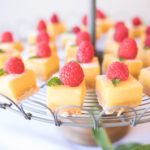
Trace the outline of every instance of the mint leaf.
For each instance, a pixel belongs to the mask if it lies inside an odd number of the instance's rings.
[[[47,83],[47,85],[51,87],[51,86],[55,86],[60,85],[62,84],[59,78],[58,77],[54,77],[50,79]]]
[[[76,47],[76,44],[72,44],[71,47]]]
[[[29,60],[34,59],[39,57],[36,56],[32,56],[28,58]]]
[[[1,49],[0,48],[0,53],[4,53],[5,52]]]
[[[147,145],[140,145],[140,146],[138,146],[132,149],[131,150],[150,150],[150,144],[147,144]],[[130,150],[130,149],[129,150]]]
[[[112,144],[111,143],[106,132],[104,128],[96,128],[98,129],[93,129],[92,132],[94,138],[98,146],[102,147],[103,150],[113,150]]]
[[[134,150],[134,148],[135,148],[141,145],[142,144],[136,143],[131,143],[127,144],[122,144],[116,147],[115,150]]]
[[[146,46],[145,45],[144,50],[150,50],[150,47]]]
[[[0,69],[0,76],[4,75],[5,73],[6,72],[2,69]]]
[[[112,79],[112,83],[115,87],[116,86],[120,83],[120,79]]]
[[[118,57],[119,61],[122,61],[120,62],[124,61],[124,58],[119,57],[119,59]]]

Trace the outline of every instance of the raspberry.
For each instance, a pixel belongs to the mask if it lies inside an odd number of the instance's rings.
[[[121,42],[126,38],[128,37],[128,30],[126,26],[121,26],[123,25],[119,26],[116,28],[115,29],[114,36],[114,40],[120,43]]]
[[[81,31],[79,27],[77,26],[75,26],[72,28],[72,32],[76,34],[80,32]]]
[[[50,40],[50,38],[48,34],[49,33],[43,32],[45,31],[40,31],[37,36],[36,41],[38,43],[43,42],[47,42],[47,44]]]
[[[82,41],[84,42],[80,43],[79,48],[77,52],[77,60],[81,63],[86,63],[91,62],[92,58],[93,60],[94,53],[94,49],[91,43],[87,41]]]
[[[87,26],[88,22],[87,17],[85,14],[82,19],[82,24],[85,26]]]
[[[16,57],[13,57],[9,59],[5,62],[4,67],[4,71],[9,74],[19,74],[23,73],[25,69],[24,64],[21,59]]]
[[[40,31],[46,31],[46,24],[44,20],[40,20],[37,25],[37,30]]]
[[[79,32],[76,37],[76,44],[78,45],[83,41],[90,41],[90,36],[88,32],[84,31],[85,32]]]
[[[97,9],[96,12],[96,18],[98,19],[102,19],[106,18],[106,16],[101,10]]]
[[[3,33],[1,37],[1,42],[5,43],[6,42],[13,42],[14,41],[12,33],[8,31],[7,31]]]
[[[49,43],[44,42],[40,42],[42,43],[37,44],[37,50],[36,55],[41,58],[44,58],[52,56],[51,55],[51,50],[48,44]]]
[[[135,17],[132,19],[132,23],[134,26],[138,26],[142,24],[142,22],[140,18],[139,17]]]
[[[119,21],[115,23],[114,28],[116,28],[116,29],[120,27],[121,26],[125,26],[125,23],[123,21]]]
[[[59,18],[58,18],[57,14],[53,14],[50,19],[50,22],[53,23],[58,23],[59,22]]]
[[[150,48],[150,35],[147,35],[145,39],[144,44],[145,47]]]
[[[65,85],[73,87],[77,86],[82,82],[84,78],[84,74],[82,69],[81,66],[76,62],[72,61],[68,63],[60,70],[59,74],[61,82]]]
[[[137,50],[137,45],[135,41],[135,40],[128,38],[124,40],[120,45],[118,51],[118,56],[119,58],[128,59],[134,59],[136,57],[138,49]]]
[[[147,26],[146,31],[145,31],[147,35],[150,35],[150,26]]]
[[[124,81],[128,79],[129,75],[129,73],[127,65],[121,62],[113,62],[108,68],[106,72],[106,74],[107,78],[111,80],[118,79],[122,81]]]

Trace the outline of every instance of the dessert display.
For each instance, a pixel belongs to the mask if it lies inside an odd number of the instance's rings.
[[[16,57],[11,57],[13,58],[9,58],[5,63],[3,68],[1,69],[0,70],[0,83],[4,86],[0,86],[0,94],[4,95],[8,97],[12,100],[17,103],[21,101],[20,100],[24,99],[31,95],[36,91],[37,91],[36,80],[34,72],[30,70],[26,69],[25,68],[23,63],[21,59]]]
[[[132,24],[130,29],[129,32],[129,36],[132,38],[137,38],[141,36],[144,32],[145,30],[145,26],[143,24],[142,20],[138,17],[134,17],[132,20]]]
[[[28,50],[27,48],[29,54],[31,55],[35,55],[36,51],[36,44],[41,42],[45,42],[48,43],[50,48],[51,48],[52,52],[56,52],[56,48],[57,50],[55,43],[52,41],[51,40],[50,36],[48,35],[49,34],[43,31],[40,31],[37,35],[35,41],[35,43],[31,45],[28,46]]]
[[[125,24],[121,22],[117,22],[114,26],[115,27],[111,30],[110,31],[107,36],[107,37],[104,47],[104,51],[105,53],[109,53],[115,56],[117,56],[117,52],[120,44],[124,39],[128,37],[128,29],[125,25]]]
[[[103,14],[105,13],[100,10],[98,8],[96,11],[96,38],[98,39],[109,30],[112,26],[112,21],[105,15],[107,14]],[[85,14],[82,19],[82,30],[85,31],[87,30],[88,20],[87,16]]]
[[[141,84],[131,75],[129,73],[128,66],[122,62],[113,62],[108,68],[106,74],[107,75],[98,75],[96,78],[96,91],[99,104],[102,106],[106,113],[110,114],[116,111],[123,111],[125,110],[110,109],[116,106],[125,106],[134,107],[140,105],[142,100],[142,92],[143,88]],[[128,95],[130,92],[130,96]]]
[[[90,41],[90,36],[88,32],[84,31],[83,32],[79,32],[76,36],[76,38],[74,42],[70,42],[66,45],[65,52],[65,58],[67,61],[71,59],[74,60],[72,59],[76,59],[77,49],[78,51],[78,46],[81,42],[86,41]]]
[[[139,52],[137,57],[143,61],[143,66],[146,67],[150,66],[150,33],[149,35],[145,35],[144,41],[139,45]]]
[[[119,61],[123,62],[128,66],[129,72],[132,75],[136,78],[138,78],[139,74],[143,64],[141,59],[136,58],[138,51],[137,45],[135,41],[132,39],[128,38],[122,41],[124,42],[121,42],[120,47],[119,45],[117,57],[114,56],[110,54],[106,54],[104,55],[103,68],[103,72],[106,72],[107,69],[110,64],[115,61]]]
[[[64,49],[66,47],[67,43],[74,43],[74,42],[76,38],[76,34],[77,34],[81,31],[79,27],[78,26],[74,26],[71,31],[67,31],[62,34],[61,35],[61,39],[60,43],[61,41],[61,45]]]
[[[140,73],[139,80],[140,82],[143,86],[144,93],[148,95],[149,97],[150,95],[150,67],[146,67],[148,68],[143,68]]]
[[[68,62],[63,68],[62,67],[59,73],[59,76],[54,76],[48,81],[47,86],[47,104],[50,109],[55,110],[59,107],[71,105],[82,107],[83,102],[86,90],[84,79],[84,75],[83,71],[81,67],[77,62],[71,61],[72,62]]]
[[[85,78],[84,77],[86,86],[88,89],[95,89],[96,81],[96,76],[100,74],[100,67],[99,62],[97,57],[94,57],[94,49],[91,43],[87,41],[84,41],[79,44],[79,47],[77,51],[77,57],[76,59],[80,64],[83,70]]]
[[[23,50],[23,46],[20,41],[15,41],[12,33],[8,31],[6,31],[2,33],[0,40],[0,49],[4,51],[16,51],[21,52]]]
[[[54,39],[59,35],[65,31],[65,27],[63,23],[62,23],[57,15],[58,14],[53,14],[50,18],[50,20],[48,24],[47,25],[47,30],[48,32]]]
[[[59,62],[57,54],[54,51],[53,53],[47,42],[40,42],[39,44],[38,42],[36,49],[35,54],[30,56],[26,61],[25,59],[25,64],[26,68],[33,70],[37,76],[40,80],[45,80],[49,79],[50,76],[54,73],[58,71],[59,67]]]

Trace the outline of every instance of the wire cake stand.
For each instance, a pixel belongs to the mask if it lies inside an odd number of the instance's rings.
[[[143,94],[142,99],[142,104],[136,108],[132,108],[123,106],[117,107],[115,108],[122,108],[127,110],[127,111],[118,116],[116,112],[116,114],[109,115],[105,114],[104,110],[99,106],[96,95],[94,90],[87,90],[83,105],[81,109],[81,113],[79,114],[71,115],[63,113],[63,110],[67,108],[68,109],[79,108],[76,106],[66,106],[59,108],[54,112],[46,106],[46,86],[45,84],[40,86],[40,90],[35,94],[27,99],[23,101],[19,104],[14,103],[12,100],[5,96],[1,95],[0,96],[0,108],[13,111],[23,116],[25,119],[32,120],[32,119],[51,124],[58,126],[69,126],[73,127],[90,128],[94,128],[103,127],[107,128],[111,127],[128,126],[134,126],[138,124],[149,122],[150,122],[150,97],[147,96]]]

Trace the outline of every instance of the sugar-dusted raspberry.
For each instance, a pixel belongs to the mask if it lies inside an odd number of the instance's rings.
[[[42,42],[37,44],[37,48],[36,55],[41,58],[44,58],[52,56],[51,55],[51,50],[47,42]]]
[[[72,29],[72,32],[75,34],[79,33],[81,31],[79,27],[78,26],[74,26]]]
[[[120,27],[121,26],[125,26],[125,23],[123,21],[119,21],[115,23],[114,26],[116,29]]]
[[[135,17],[132,19],[132,23],[134,26],[138,26],[142,24],[142,22],[140,18],[139,17]]]
[[[87,26],[88,22],[88,19],[86,15],[84,15],[82,19],[82,24],[85,26]]]
[[[77,53],[77,60],[81,63],[88,63],[92,61],[94,54],[94,49],[92,44],[88,41],[84,41],[80,43],[79,46]]]
[[[114,35],[113,36],[115,41],[120,43],[121,42],[126,38],[128,37],[128,28],[124,25],[125,26],[120,25],[122,26],[117,26],[119,27],[115,28]]]
[[[86,41],[90,41],[90,36],[88,32],[84,31],[85,32],[79,32],[76,37],[76,43],[78,46],[81,42]]]
[[[5,62],[4,67],[4,71],[9,74],[19,74],[23,73],[25,69],[24,64],[21,59],[16,57],[13,57],[9,59]]]
[[[78,86],[83,81],[84,77],[84,75],[83,71],[81,67],[77,62],[72,61],[68,63],[60,70],[59,74],[61,82],[65,85],[73,87]]]
[[[144,42],[144,47],[149,48],[150,48],[150,35],[147,35]]]
[[[97,9],[96,12],[96,18],[98,19],[102,19],[106,18],[106,16],[101,10]]]
[[[134,59],[136,57],[138,50],[137,45],[135,40],[128,38],[126,38],[120,45],[118,51],[118,56],[119,58],[128,59]]]
[[[112,80],[112,81],[117,79],[123,81],[127,80],[129,76],[129,73],[127,65],[121,62],[114,62],[110,65],[109,66],[106,72],[106,75],[108,79]]]
[[[13,42],[14,41],[12,33],[8,31],[4,32],[3,31],[1,38],[1,42],[5,43],[9,42]]]
[[[37,25],[37,30],[40,31],[46,31],[46,24],[44,20],[39,20],[38,24]]]
[[[146,35],[150,35],[150,26],[147,26],[145,31]]]
[[[50,36],[48,35],[49,34],[43,31],[40,31],[37,36],[36,39],[37,44],[38,43],[43,42],[47,42],[47,44],[50,40]]]
[[[58,18],[57,14],[53,14],[50,19],[50,22],[53,23],[58,23],[59,22],[59,18]]]

